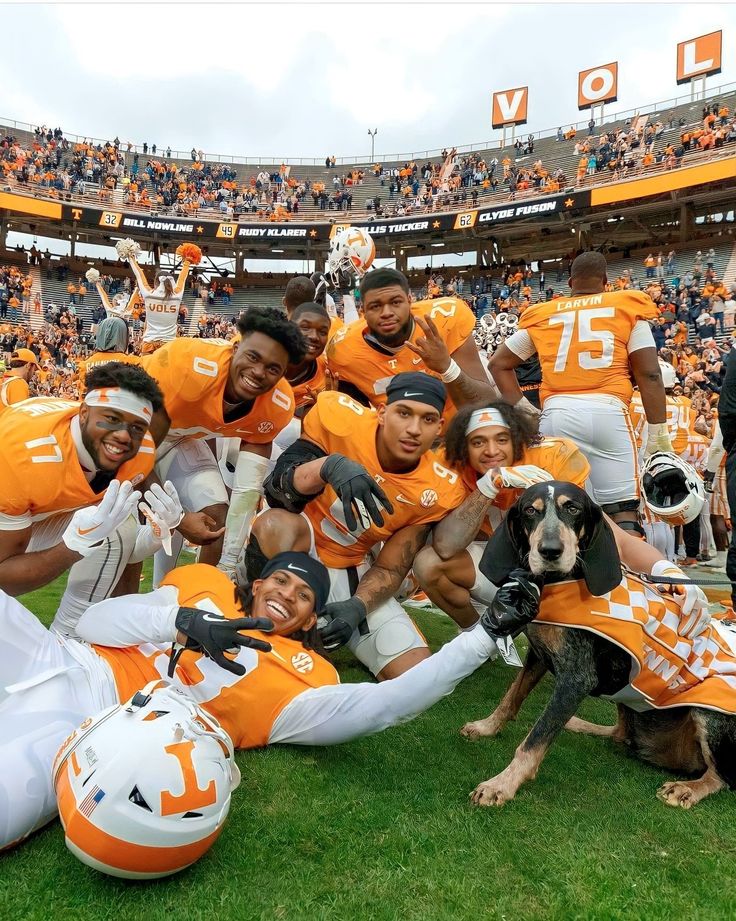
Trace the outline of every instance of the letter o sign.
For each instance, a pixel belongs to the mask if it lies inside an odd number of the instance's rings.
[[[608,102],[616,101],[617,97],[618,69],[618,64],[616,62],[600,66],[583,71],[579,73],[578,90],[578,109],[583,109]]]

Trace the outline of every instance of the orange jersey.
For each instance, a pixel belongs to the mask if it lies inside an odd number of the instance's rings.
[[[680,619],[680,609],[676,602],[656,592],[652,586],[627,573],[612,591],[600,597],[591,596],[581,580],[545,585],[536,621],[587,630],[612,641],[632,657],[630,683],[611,698],[639,710],[660,709],[683,706],[700,706],[729,713],[736,713],[736,633],[713,621],[696,640],[684,638],[676,632]]]
[[[708,453],[710,445],[710,439],[697,433],[689,433],[684,449],[679,454],[682,459],[693,466],[698,473],[702,474],[706,468]]]
[[[542,371],[540,398],[542,402],[551,395],[577,393],[598,393],[616,396],[628,405],[633,392],[629,364],[628,341],[637,322],[655,320],[658,315],[655,305],[648,296],[639,291],[627,290],[559,299],[530,306],[520,317],[519,329],[526,331],[531,338],[539,358]]]
[[[324,390],[326,386],[326,360],[323,354],[316,358],[316,366],[313,374],[309,379],[299,383],[292,382],[292,387],[296,409],[298,409],[313,402],[310,392],[318,394]]]
[[[421,358],[404,346],[395,355],[369,344],[365,337],[368,331],[365,321],[360,319],[340,329],[329,341],[325,352],[330,370],[339,375],[339,380],[354,385],[375,406],[386,403],[386,387],[394,375],[408,371],[421,371],[436,377],[441,376],[426,367]],[[451,355],[460,348],[472,333],[475,325],[475,317],[466,303],[459,298],[443,298],[413,303],[411,310],[413,316],[429,316],[434,322]],[[421,329],[416,323],[409,341],[414,342],[424,334]],[[452,405],[448,398],[448,406]]]
[[[698,434],[693,430],[697,415],[691,406],[691,400],[683,396],[674,396],[666,394],[666,418],[669,436],[672,443],[674,453],[683,456],[687,449],[690,436]],[[640,394],[637,390],[633,395],[629,406],[629,410],[637,446],[640,450],[643,445],[647,427],[647,422]]]
[[[246,667],[246,675],[237,676],[221,668],[201,653],[184,650],[176,666],[174,678],[199,705],[218,720],[231,737],[237,749],[267,746],[275,719],[293,699],[308,689],[338,684],[339,676],[330,662],[293,639],[252,631],[246,633],[266,640],[273,646],[270,653],[242,648],[236,660]],[[244,613],[235,597],[233,584],[226,575],[211,565],[197,564],[178,568],[169,573],[161,584],[173,586],[177,592],[179,606],[199,608],[231,618],[243,617]],[[119,700],[124,701],[151,680],[166,678],[170,659],[170,647],[150,644],[121,649],[96,645],[92,647],[111,667]]]
[[[139,356],[131,354],[115,352],[95,352],[87,359],[80,363],[78,374],[80,381],[84,382],[87,374],[95,368],[114,362],[139,365],[141,364],[141,360]]]
[[[4,374],[0,382],[0,412],[7,407],[27,399],[30,397],[30,392],[29,385],[24,379],[11,374]]]
[[[254,444],[268,444],[292,419],[295,409],[293,391],[284,378],[271,390],[257,398],[246,413],[232,419],[224,420],[224,396],[235,344],[220,340],[183,337],[167,344],[142,361],[143,368],[158,382],[164,395],[165,407],[171,421],[168,440],[178,440],[183,438],[232,437]]]
[[[567,438],[545,437],[539,444],[531,446],[524,451],[520,460],[513,462],[513,466],[534,465],[548,472],[554,480],[570,482],[584,489],[591,468],[588,460],[573,441]],[[524,489],[501,489],[494,502],[488,516],[488,525],[482,528],[482,533],[489,533],[498,527],[506,511],[518,500]],[[480,475],[469,465],[465,465],[460,471],[463,484],[469,495],[476,487],[476,483]],[[438,455],[441,463],[446,464],[444,449],[440,449]]]
[[[442,465],[432,452],[427,452],[414,470],[408,473],[391,473],[381,469],[376,452],[378,420],[375,410],[360,405],[346,395],[335,392],[323,392],[303,421],[302,436],[318,445],[328,454],[340,453],[363,465],[385,492],[394,509],[392,514],[384,513],[384,524],[380,527],[365,515],[357,532],[349,532],[344,521],[342,503],[330,486],[306,505],[305,512],[312,525],[319,557],[328,567],[343,568],[360,564],[373,545],[387,540],[405,526],[431,523],[439,520],[463,501],[465,493],[459,474]]]
[[[35,398],[8,408],[0,415],[0,440],[4,447],[0,459],[0,514],[3,528],[10,530],[28,527],[34,522],[58,513],[73,511],[99,502],[104,492],[95,494],[86,480],[71,432],[71,421],[79,414],[80,404],[51,398]],[[141,483],[154,468],[155,446],[150,435],[146,434],[137,455],[122,465],[115,476],[119,481],[130,480],[135,485]]]

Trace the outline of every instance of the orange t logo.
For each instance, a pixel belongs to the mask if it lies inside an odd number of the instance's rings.
[[[202,790],[199,786],[192,758],[193,741],[189,740],[171,744],[165,747],[165,751],[178,759],[181,768],[184,781],[184,792],[180,795],[175,795],[168,791],[163,791],[161,795],[161,812],[164,816],[191,811],[195,811],[216,802],[216,782],[212,779],[206,789]]]

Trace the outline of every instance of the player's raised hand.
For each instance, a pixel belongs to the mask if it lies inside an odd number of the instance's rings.
[[[406,341],[405,346],[420,357],[427,368],[439,374],[443,374],[448,370],[451,360],[451,355],[434,322],[430,317],[415,316],[414,321],[425,335],[417,337],[416,342]]]
[[[107,488],[104,496],[98,505],[81,509],[75,512],[62,536],[63,541],[67,547],[82,556],[89,556],[98,544],[115,531],[118,526],[130,516],[140,499],[140,492],[134,491],[131,481],[120,482],[114,478]]]
[[[333,488],[342,501],[344,517],[348,530],[352,532],[357,529],[356,511],[360,516],[362,506],[376,525],[383,526],[384,519],[377,502],[390,514],[393,513],[393,506],[382,489],[362,465],[339,454],[331,454],[326,459],[320,471],[320,477]]]

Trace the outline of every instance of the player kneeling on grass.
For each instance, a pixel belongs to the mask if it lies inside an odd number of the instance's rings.
[[[0,702],[0,848],[16,843],[57,815],[51,767],[60,745],[89,716],[132,699],[143,686],[166,679],[222,726],[236,748],[245,749],[275,744],[331,745],[351,740],[408,721],[451,692],[457,683],[498,652],[494,637],[519,628],[519,617],[530,619],[537,611],[522,598],[505,597],[505,605],[489,612],[476,629],[464,633],[392,682],[341,685],[335,668],[323,657],[315,623],[325,607],[330,587],[328,571],[320,562],[303,553],[283,553],[270,560],[251,587],[235,587],[223,572],[203,563],[175,569],[155,592],[109,599],[89,608],[79,622],[79,633],[87,643],[50,633],[16,600],[0,592],[0,673],[3,677]],[[160,780],[148,776],[142,762],[131,775],[131,790],[116,786],[116,798],[130,797],[138,789],[152,827],[162,829],[172,815],[180,817],[197,810],[187,801],[177,801],[142,793]],[[92,766],[78,755],[77,768]],[[127,748],[122,735],[119,749]]]
[[[378,679],[394,678],[429,655],[426,640],[395,598],[419,550],[426,542],[431,526],[464,500],[465,491],[457,474],[440,463],[430,449],[442,430],[447,393],[443,382],[419,371],[394,375],[386,390],[386,403],[376,410],[356,403],[349,395],[323,391],[303,422],[302,436],[281,455],[264,489],[271,508],[255,520],[245,558],[250,580],[258,576],[264,561],[280,551],[293,550],[308,552],[330,568],[330,592],[320,636],[329,650],[346,644]]]

